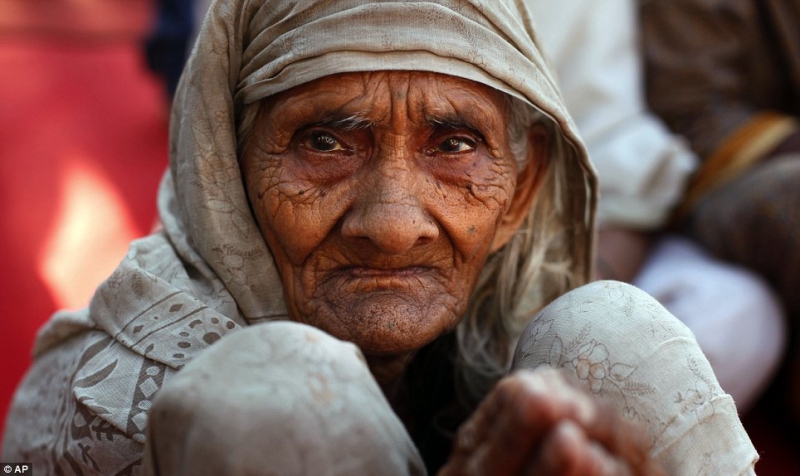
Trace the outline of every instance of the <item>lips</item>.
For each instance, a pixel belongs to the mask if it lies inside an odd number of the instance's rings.
[[[383,268],[367,266],[348,266],[336,270],[333,274],[334,278],[344,291],[359,293],[391,290],[398,291],[409,291],[416,288],[419,292],[421,287],[432,284],[431,279],[435,271],[432,267],[422,266],[408,266],[393,268]]]
[[[355,278],[405,278],[417,276],[430,272],[431,268],[420,266],[409,266],[397,268],[381,268],[362,266],[353,266],[342,269],[343,274],[349,275]]]
[[[453,279],[453,275],[459,268],[451,248],[443,246],[418,246],[409,252],[401,254],[392,254],[382,253],[368,241],[339,240],[340,235],[335,234],[302,262],[303,277],[303,285],[307,290],[318,289],[312,293],[319,296],[326,295],[331,296],[336,292],[356,293],[361,294],[361,298],[367,298],[366,293],[378,291],[412,292],[421,296],[429,292],[442,292],[442,286]],[[450,242],[439,239],[438,244],[444,245]]]

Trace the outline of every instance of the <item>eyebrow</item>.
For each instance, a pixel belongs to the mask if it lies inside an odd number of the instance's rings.
[[[435,126],[442,127],[450,129],[476,129],[469,122],[460,117],[428,117],[427,121],[431,126]]]
[[[333,114],[314,123],[310,126],[322,126],[340,130],[349,131],[363,130],[371,128],[375,125],[374,121],[366,118],[358,114],[343,116]]]
[[[483,128],[476,126],[473,122],[462,116],[457,114],[448,114],[440,115],[426,114],[426,120],[432,127],[456,130],[461,129],[467,129],[480,136],[483,137]]]

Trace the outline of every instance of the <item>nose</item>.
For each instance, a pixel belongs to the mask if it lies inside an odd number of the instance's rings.
[[[426,211],[421,198],[414,189],[419,182],[414,180],[413,172],[406,170],[395,170],[390,172],[372,172],[379,175],[376,179],[367,181],[359,187],[359,196],[355,205],[345,217],[342,227],[342,234],[348,239],[368,239],[384,253],[397,255],[407,252],[416,245],[428,243],[436,239],[440,229]]]

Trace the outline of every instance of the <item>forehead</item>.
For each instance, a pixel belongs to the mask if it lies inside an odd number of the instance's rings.
[[[310,120],[319,119],[329,119],[330,115],[347,117],[358,116],[373,122],[380,122],[401,117],[429,122],[457,120],[480,124],[485,127],[504,127],[507,120],[508,101],[503,93],[480,83],[438,73],[398,71],[375,72],[345,73],[321,78],[278,94],[267,100],[267,109],[280,113],[291,111],[293,116],[303,116]]]

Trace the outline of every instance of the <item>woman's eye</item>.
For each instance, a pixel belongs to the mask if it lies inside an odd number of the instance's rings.
[[[330,134],[323,131],[313,131],[310,135],[307,141],[309,147],[316,151],[328,152],[341,150],[345,150],[345,147],[340,142],[340,141]]]
[[[474,142],[468,139],[459,137],[452,137],[445,140],[439,144],[436,151],[438,152],[451,153],[456,153],[474,150],[476,146]]]

